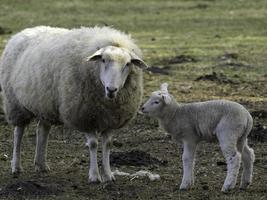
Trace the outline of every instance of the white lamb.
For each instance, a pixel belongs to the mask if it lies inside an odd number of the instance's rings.
[[[149,99],[142,108],[142,112],[150,116],[158,119],[161,127],[173,137],[175,141],[182,141],[184,150],[182,158],[183,160],[183,178],[179,189],[189,189],[194,183],[194,156],[197,145],[201,140],[210,140],[217,137],[222,151],[227,163],[227,175],[222,190],[223,192],[227,192],[235,187],[240,166],[241,158],[243,163],[243,170],[240,187],[242,189],[246,189],[252,180],[253,164],[255,158],[253,149],[249,148],[247,141],[247,137],[252,128],[253,120],[249,112],[241,105],[237,103],[225,100],[218,100],[196,103],[181,104],[176,102],[173,96],[169,94],[167,89],[168,85],[165,83],[161,85],[161,90],[153,92]]]
[[[46,160],[46,148],[50,127],[54,124],[62,124],[86,133],[87,141],[90,151],[89,182],[110,181],[115,179],[111,172],[109,159],[111,142],[110,130],[122,127],[134,117],[140,105],[143,91],[142,78],[142,72],[147,66],[142,60],[141,51],[129,36],[117,30],[107,27],[84,28],[68,30],[68,29],[41,26],[33,28],[26,29],[12,37],[6,46],[0,62],[0,75],[4,108],[8,122],[15,126],[14,135],[14,144],[12,164],[12,173],[16,174],[21,171],[20,156],[20,147],[25,126],[35,117],[39,120],[37,131],[37,142],[34,162],[37,171],[45,171],[49,170]],[[102,156],[103,176],[100,176],[97,161],[97,132],[102,134],[103,140],[102,144],[103,152]]]

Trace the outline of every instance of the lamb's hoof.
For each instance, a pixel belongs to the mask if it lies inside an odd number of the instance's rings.
[[[239,189],[242,190],[246,190],[250,184],[250,182],[242,182],[240,185]]]
[[[234,186],[228,185],[224,185],[221,190],[223,193],[229,193],[232,189],[233,191]]]
[[[183,180],[181,184],[179,189],[182,190],[188,190],[192,188],[194,184],[194,180],[192,179],[188,179],[190,180]]]
[[[89,180],[88,178],[89,183],[101,183],[102,181],[102,180],[99,174],[95,175],[89,175]]]
[[[45,165],[41,165],[35,164],[35,171],[38,173],[48,173],[50,171],[50,167],[46,164]]]
[[[116,178],[115,177],[112,173],[108,175],[103,175],[103,182],[112,182],[116,181]]]
[[[23,170],[22,169],[21,167],[16,167],[18,168],[13,168],[12,171],[12,176],[15,178],[19,177],[19,176]]]
[[[192,188],[192,185],[190,184],[181,184],[179,188],[179,189],[184,191],[188,190]]]

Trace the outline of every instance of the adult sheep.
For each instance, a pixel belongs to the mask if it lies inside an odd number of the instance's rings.
[[[147,66],[141,58],[141,51],[129,36],[117,30],[107,27],[84,28],[68,30],[68,29],[41,26],[23,30],[11,38],[4,50],[1,60],[0,67],[1,83],[4,109],[8,122],[15,126],[14,133],[14,140],[13,157],[11,164],[13,174],[17,174],[21,171],[20,154],[20,149],[24,128],[34,117],[38,119],[36,150],[34,162],[37,171],[45,171],[49,170],[46,160],[46,150],[49,131],[52,125],[62,124],[86,133],[87,142],[90,152],[89,182],[94,182],[115,180],[111,172],[109,160],[111,137],[110,131],[122,127],[133,118],[140,105],[142,96],[142,72]],[[98,144],[97,133],[102,133],[102,154],[103,176],[100,176],[97,161],[97,148]]]

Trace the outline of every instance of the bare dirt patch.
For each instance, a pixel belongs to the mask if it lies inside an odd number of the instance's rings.
[[[267,127],[264,125],[258,122],[258,123],[255,124],[249,136],[251,139],[259,142],[267,142]]]
[[[267,110],[253,110],[255,111],[251,111],[251,115],[255,118],[255,117],[260,118],[267,118]]]
[[[117,166],[125,165],[126,166],[153,166],[166,165],[168,162],[166,160],[162,160],[154,157],[149,154],[149,153],[139,150],[132,150],[134,151],[124,152],[114,152],[111,154],[110,161],[112,165]]]
[[[56,195],[62,192],[63,192],[59,184],[53,183],[43,183],[38,181],[28,180],[25,181],[17,180],[5,186],[0,192],[0,197],[11,197],[30,196],[39,196]]]
[[[238,84],[238,82],[227,77],[224,73],[220,72],[219,73],[215,72],[210,73],[212,74],[208,74],[202,75],[196,78],[195,81],[213,81],[220,84]]]
[[[9,34],[13,33],[12,32],[10,29],[0,26],[0,35]]]
[[[156,74],[169,75],[170,73],[170,68],[172,67],[168,66],[162,67],[154,66],[152,66],[148,68],[148,72],[149,71]]]
[[[170,58],[169,58],[165,60],[164,61],[169,64],[178,64],[192,62],[197,62],[198,60],[192,56],[188,55],[177,55],[177,56]]]

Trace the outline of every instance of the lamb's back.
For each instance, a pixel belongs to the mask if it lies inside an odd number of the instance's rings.
[[[225,100],[214,100],[210,101],[196,103],[186,104],[184,106],[184,111],[188,114],[186,119],[191,125],[197,133],[199,135],[203,137],[209,138],[213,137],[216,133],[215,132],[216,128],[221,121],[225,122],[228,126],[232,126],[241,127],[246,126],[247,121],[250,116],[249,112],[240,104],[231,101]],[[225,129],[228,127],[224,127]]]

